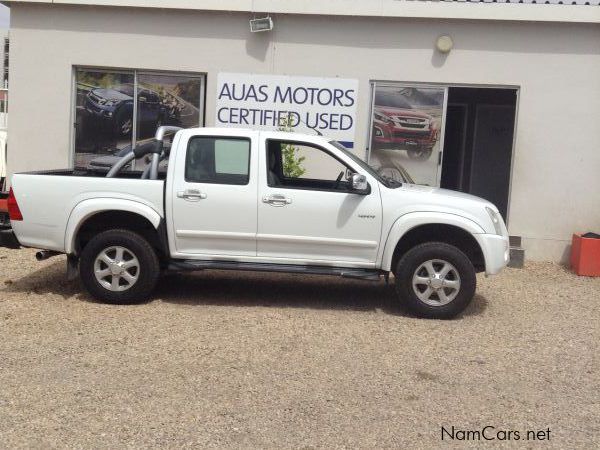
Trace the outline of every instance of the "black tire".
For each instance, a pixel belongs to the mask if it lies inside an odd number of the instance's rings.
[[[401,300],[411,312],[420,317],[436,319],[450,319],[461,313],[470,303],[474,297],[476,286],[476,272],[469,258],[459,249],[449,244],[438,242],[431,242],[418,245],[405,253],[396,266],[395,275],[396,279],[395,284],[397,294]],[[442,295],[447,295],[447,299],[458,291],[454,297],[449,303],[443,304],[443,299],[438,295],[436,290],[432,290],[432,298],[428,301],[436,304],[436,297],[440,304],[431,305],[420,299],[415,290],[420,290],[421,296],[426,296],[427,285],[420,285],[413,288],[413,278],[419,268],[422,271],[417,273],[426,278],[429,271],[422,266],[429,261],[437,261],[433,264],[443,268],[442,262],[449,263],[453,270],[448,276],[450,282],[455,281],[458,274],[459,289],[443,288]],[[436,277],[440,274],[436,271]]]
[[[410,159],[421,161],[424,161],[429,159],[431,155],[433,150],[432,148],[427,148],[422,147],[418,148],[411,148],[407,150],[407,153]]]
[[[156,284],[160,272],[159,261],[155,251],[143,237],[131,231],[122,229],[114,229],[100,233],[87,243],[80,256],[80,276],[85,289],[96,299],[103,302],[114,304],[131,304],[144,302],[149,298]],[[137,259],[140,267],[133,273],[138,275],[137,281],[123,291],[115,291],[101,285],[95,274],[96,259],[104,250],[114,246],[123,248]]]

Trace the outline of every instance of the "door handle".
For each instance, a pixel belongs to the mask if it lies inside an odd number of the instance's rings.
[[[202,199],[206,199],[207,198],[207,194],[194,189],[193,190],[189,190],[181,191],[177,192],[177,197],[189,201],[198,201]]]
[[[281,207],[292,203],[291,199],[284,196],[282,195],[276,194],[274,195],[268,196],[264,196],[262,200],[264,204],[265,203],[272,205],[272,206]]]

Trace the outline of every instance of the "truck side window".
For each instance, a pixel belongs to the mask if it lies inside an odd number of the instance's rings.
[[[249,182],[250,148],[250,140],[245,138],[222,138],[203,136],[197,136],[191,138],[188,144],[185,169],[185,180],[188,182],[222,184],[245,185]]]
[[[267,162],[268,186],[273,187],[337,191],[349,191],[350,185],[345,176],[351,169],[322,148],[304,143],[288,141],[268,140],[267,145]]]

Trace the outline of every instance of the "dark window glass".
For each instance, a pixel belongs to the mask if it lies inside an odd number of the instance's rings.
[[[169,73],[138,73],[137,120],[137,139],[142,140],[154,137],[157,127],[161,125],[169,125],[187,128],[199,126],[200,119],[201,99],[201,77]]]
[[[187,182],[244,185],[249,183],[250,145],[250,140],[242,138],[221,138],[198,136],[190,139],[188,146],[186,157],[185,178]]]
[[[115,153],[123,148],[132,144],[133,114],[133,88],[134,76],[133,72],[117,72],[98,70],[77,70],[75,153],[75,166],[85,168],[93,159]]]
[[[202,92],[203,75],[190,75],[174,73],[154,73],[130,71],[118,71],[99,69],[76,69],[75,154],[75,167],[86,168],[92,165],[95,159],[116,156],[124,148],[141,144],[154,137],[158,127],[162,125],[170,125],[187,128],[200,126],[201,111],[203,107]],[[142,160],[137,160],[134,165],[136,170],[143,170],[146,163]],[[137,105],[133,104],[137,97]]]

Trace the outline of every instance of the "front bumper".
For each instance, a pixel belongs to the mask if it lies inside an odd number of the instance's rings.
[[[113,121],[114,120],[114,116],[112,111],[101,110],[97,110],[88,108],[86,108],[86,112],[88,113],[88,117],[96,119],[102,122],[103,123],[107,123],[107,124]]]
[[[486,275],[494,275],[499,273],[508,264],[510,256],[509,244],[509,240],[508,236],[501,236],[493,234],[475,234],[473,235],[481,247],[485,261],[485,271]]]
[[[0,247],[3,247],[11,249],[19,249],[21,246],[12,229],[13,228],[4,228],[0,230]]]
[[[88,115],[107,122],[114,120],[114,116],[117,109],[113,106],[108,106],[100,105],[94,102],[87,99],[85,103],[84,108]]]
[[[433,147],[436,141],[435,137],[430,130],[423,131],[405,130],[393,126],[379,125],[374,125],[373,136],[374,143],[379,146],[412,148],[417,147]]]

